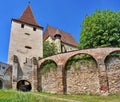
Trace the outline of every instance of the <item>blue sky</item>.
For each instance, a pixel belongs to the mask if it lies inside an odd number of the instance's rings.
[[[36,19],[39,24],[46,28],[47,25],[51,25],[52,26],[63,30],[72,34],[75,39],[79,42],[80,32],[82,22],[86,15],[90,15],[98,9],[103,10],[107,10],[109,9],[113,11],[120,11],[120,0],[5,0],[1,0],[0,5],[0,61],[2,62],[6,62],[7,64],[8,51],[9,45],[9,41],[11,25],[11,19],[14,18],[19,18],[25,9],[28,4],[29,1],[31,2],[30,4]]]

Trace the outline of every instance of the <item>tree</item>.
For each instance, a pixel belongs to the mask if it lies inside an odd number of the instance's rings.
[[[90,16],[86,16],[82,24],[82,29],[80,35],[81,35],[80,37],[80,41],[79,48],[81,49],[88,48],[105,47],[111,46],[114,47],[119,47],[120,45],[120,12],[113,12],[109,10],[104,10],[102,11],[98,10]]]
[[[54,43],[50,43],[49,41],[44,41],[43,44],[43,57],[47,57],[53,55],[57,53],[57,48]]]

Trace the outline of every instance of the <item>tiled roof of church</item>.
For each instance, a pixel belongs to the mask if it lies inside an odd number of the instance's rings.
[[[20,18],[16,19],[13,19],[13,20],[27,24],[31,24],[30,25],[38,27],[43,28],[43,27],[39,25],[36,21],[31,8],[29,4],[27,7]]]
[[[68,33],[63,31],[50,26],[47,26],[47,27],[43,35],[43,40],[46,40],[49,36],[53,38],[51,39],[56,39],[53,37],[57,34],[56,33],[58,34],[58,32],[60,36],[61,34],[61,41],[64,43],[77,47],[78,45],[78,44],[72,36]]]

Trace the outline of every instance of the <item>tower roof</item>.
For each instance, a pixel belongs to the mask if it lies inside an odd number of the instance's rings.
[[[31,8],[30,5],[28,5],[23,13],[20,18],[16,19],[13,19],[13,20],[27,24],[31,24],[30,25],[38,27],[43,28],[43,27],[39,25],[36,21]]]

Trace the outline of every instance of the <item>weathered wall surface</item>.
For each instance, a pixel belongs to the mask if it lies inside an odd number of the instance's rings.
[[[36,31],[33,31],[33,26],[30,26],[26,24],[24,24],[24,28],[21,28],[21,23],[14,21],[12,21],[11,34],[9,47],[8,62],[8,63],[12,65],[13,61],[12,63],[13,59],[13,55],[16,55],[18,57],[19,63],[21,67],[22,68],[23,68],[25,60],[27,59],[25,58],[29,58],[31,59],[32,57],[36,57],[38,60],[38,57],[42,57],[41,58],[43,57],[42,42],[43,44],[42,37],[42,29],[38,28],[36,28]],[[27,46],[31,48],[29,48],[25,47]]]
[[[4,63],[0,62],[0,79],[1,83],[0,84],[0,88],[7,88],[8,89],[12,88],[12,66],[9,65]]]
[[[59,68],[56,68],[56,70],[54,69],[53,71],[52,67],[50,71],[43,74],[41,74],[41,80],[39,79],[37,79],[41,81],[40,83],[42,84],[38,86],[41,86],[43,92],[58,93],[63,93],[63,89],[62,76],[62,72],[61,68],[57,67]]]
[[[81,50],[65,53],[63,53],[52,56],[42,59],[38,62],[40,67],[42,63],[47,60],[53,60],[57,65],[60,64],[61,64],[62,68],[61,69],[65,69],[65,66],[68,60],[72,57],[79,54],[85,54],[89,55],[93,57],[97,65],[97,67],[95,70],[94,65],[95,64],[91,64],[94,66],[87,66],[80,64],[81,67],[82,65],[82,69],[81,70],[77,70],[73,67],[71,67],[67,72],[65,77],[65,72],[62,70],[60,71],[63,72],[62,77],[61,83],[64,83],[62,84],[61,85],[61,90],[62,92],[79,94],[80,93],[96,93],[100,94],[107,95],[110,93],[120,93],[120,61],[118,58],[114,59],[115,58],[107,59],[105,58],[112,53],[116,52],[120,52],[120,48],[97,48],[95,49],[87,49]],[[77,64],[78,67],[79,64]],[[63,91],[62,89],[63,86]],[[109,61],[106,61],[107,60]],[[80,88],[81,87],[83,88]]]
[[[10,89],[12,88],[12,66],[8,66],[10,67],[6,70],[4,78],[5,84],[5,88]]]
[[[74,94],[89,93],[99,93],[99,90],[100,88],[98,74],[98,70],[95,63],[94,62],[88,63],[88,61],[83,61],[80,63],[76,63],[79,68],[77,69],[76,70],[75,66],[73,66],[68,70],[65,72],[67,73],[66,75],[67,77],[66,76],[67,90],[67,94]],[[82,64],[83,63],[85,64]]]
[[[108,83],[109,87],[109,92],[114,94],[115,93],[120,93],[120,58],[118,57],[111,57],[107,59],[106,64],[107,74],[108,78],[108,82],[109,84]]]

